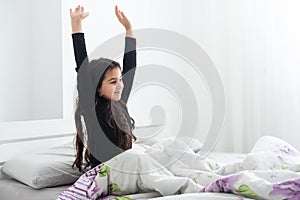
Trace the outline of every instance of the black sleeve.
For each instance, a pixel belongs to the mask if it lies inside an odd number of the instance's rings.
[[[135,38],[125,37],[125,49],[123,61],[123,70],[122,74],[123,76],[123,80],[124,86],[121,99],[122,100],[126,103],[127,103],[132,87],[134,77],[136,69],[136,40]]]
[[[87,55],[85,42],[84,33],[74,33],[76,34],[72,34],[73,43],[73,47],[74,51],[75,59],[77,67],[75,69],[77,73],[79,69],[85,59],[88,59]]]
[[[83,114],[89,112],[93,105],[94,99],[94,91],[92,82],[91,71],[87,54],[85,42],[84,35],[83,33],[74,33],[76,34],[72,34],[73,44],[75,59],[77,67],[75,69],[77,72],[77,86],[79,99],[79,103],[81,114]]]

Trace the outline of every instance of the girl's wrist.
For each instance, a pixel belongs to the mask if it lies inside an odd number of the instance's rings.
[[[78,33],[82,32],[82,28],[81,21],[73,21],[71,22],[72,28],[72,33]]]
[[[126,29],[126,37],[133,37],[133,30],[132,29],[128,29],[127,31]]]

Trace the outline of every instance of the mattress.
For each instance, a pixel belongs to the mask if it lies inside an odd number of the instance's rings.
[[[22,183],[12,179],[8,179],[5,175],[0,173],[0,199],[3,200],[42,200],[40,199],[47,200],[55,200],[58,196],[61,193],[69,187],[69,185],[60,186],[58,187],[46,188],[37,190],[30,187]],[[210,199],[237,199],[241,197],[231,194],[207,193],[188,194],[168,196],[169,197],[162,197],[156,198],[160,196],[157,192],[150,192],[152,193],[129,195],[130,199],[149,199],[153,198],[158,200],[161,199],[197,199],[201,198]],[[217,161],[218,163],[223,164],[233,163],[243,159],[246,154],[237,153],[219,152],[212,152],[208,157]]]
[[[24,184],[12,179],[4,179],[0,180],[0,199],[3,200],[55,200],[59,194],[69,187],[68,185],[50,188],[45,188],[37,190],[34,189]]]

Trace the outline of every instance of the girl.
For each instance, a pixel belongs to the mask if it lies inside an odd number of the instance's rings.
[[[58,199],[78,200],[89,199],[94,200],[111,195],[119,195],[114,197],[110,196],[109,199],[130,199],[130,196],[119,196],[131,194],[156,191],[163,196],[187,193],[217,192],[222,193],[230,193],[253,199],[300,199],[299,187],[300,179],[299,173],[300,160],[299,151],[282,140],[271,137],[263,137],[257,142],[252,150],[245,158],[233,163],[220,166],[210,158],[203,159],[202,155],[196,153],[191,149],[186,149],[186,144],[176,141],[170,143],[162,141],[141,152],[134,148],[90,170],[83,175],[71,186],[65,191],[59,195]],[[97,118],[106,135],[123,149],[131,148],[132,131],[134,124],[128,113],[126,105],[132,82],[133,76],[122,85],[120,66],[116,63],[107,59],[99,59],[91,62],[87,62],[83,35],[80,30],[75,30],[73,36],[75,55],[77,66],[77,72],[80,65],[78,77],[79,107],[76,111],[77,129],[77,145],[83,149],[83,144],[78,136],[82,130],[79,113],[83,115],[87,126],[89,146],[87,155],[90,155],[92,165],[95,158],[88,152],[92,152],[94,146],[105,145],[101,140],[94,140],[96,135],[100,135],[91,125],[94,119],[91,110],[95,108]],[[123,73],[135,65],[135,40],[131,38],[129,33],[126,38]],[[72,23],[80,24],[81,20],[88,15],[78,6],[75,12],[71,12]],[[116,15],[128,31],[128,20],[116,7]],[[115,107],[118,111],[117,118],[112,118],[111,112]],[[157,197],[157,194],[147,194],[139,196],[142,198]],[[196,198],[195,194],[191,196],[177,196],[178,199]],[[98,82],[97,78],[102,69],[106,69]],[[80,155],[77,154],[75,165],[83,160],[78,159]],[[96,81],[96,94],[91,86]],[[117,120],[126,119],[117,127]],[[101,161],[106,154],[95,152],[100,154]],[[128,51],[129,46],[134,47],[134,51]],[[96,96],[94,101],[86,97]],[[113,86],[109,85],[113,79]],[[178,157],[178,153],[185,153]],[[78,28],[82,26],[71,25]],[[119,137],[113,137],[114,133]],[[214,195],[213,199],[220,195]],[[91,79],[91,71],[93,74]]]
[[[84,11],[84,7],[78,6],[73,12],[70,8],[70,14],[72,30],[72,35],[75,58],[77,66],[76,71],[78,72],[77,81],[78,96],[76,104],[75,118],[76,130],[76,158],[73,164],[82,172],[82,167],[86,168],[91,165],[92,168],[105,161],[110,159],[124,150],[132,148],[132,142],[137,139],[132,133],[134,126],[134,121],[130,116],[126,104],[130,93],[135,72],[136,62],[136,41],[133,37],[133,33],[131,23],[123,13],[115,5],[115,13],[120,23],[124,26],[126,31],[125,44],[125,51],[123,61],[123,71],[121,74],[121,68],[119,63],[109,59],[101,58],[89,62],[86,51],[84,35],[81,23],[90,13]],[[126,73],[126,80],[123,81],[122,76]]]

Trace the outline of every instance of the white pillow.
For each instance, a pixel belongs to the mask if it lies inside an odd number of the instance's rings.
[[[153,145],[160,142],[170,142],[174,140],[175,139],[182,142],[187,146],[191,148],[193,151],[197,153],[199,151],[200,151],[203,145],[198,139],[189,137],[179,136],[177,137],[160,137],[162,138],[157,137],[145,138],[147,139],[141,138],[137,138],[137,142],[136,140],[135,144],[140,144],[147,145],[148,147],[148,148]]]
[[[56,146],[40,152],[22,155],[13,158],[7,161],[3,166],[2,171],[9,176],[33,188],[38,189],[60,185],[71,184],[76,181],[81,174],[77,168],[72,169],[72,164],[75,158],[75,153],[73,145],[74,143],[70,142],[63,145]]]

